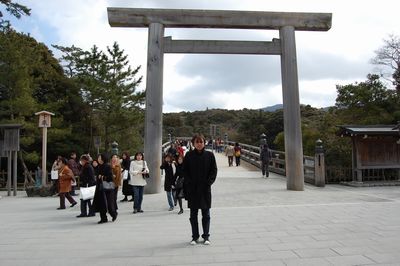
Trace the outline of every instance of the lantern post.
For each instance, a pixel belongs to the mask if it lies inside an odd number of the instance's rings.
[[[51,127],[51,116],[55,114],[47,111],[41,111],[34,114],[39,116],[39,122],[38,124],[39,128],[42,128],[42,186],[45,186],[47,182],[47,168],[46,164],[47,160],[47,128]]]

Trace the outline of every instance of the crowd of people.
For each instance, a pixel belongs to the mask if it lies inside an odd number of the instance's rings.
[[[143,153],[138,151],[132,158],[128,152],[123,152],[120,159],[116,154],[110,158],[105,154],[100,154],[97,158],[93,158],[88,154],[84,154],[77,160],[76,152],[71,152],[69,159],[58,155],[51,169],[58,172],[58,178],[55,182],[60,202],[58,210],[66,209],[65,200],[69,201],[70,207],[74,207],[77,203],[73,197],[75,193],[75,187],[79,184],[80,188],[95,187],[93,198],[80,198],[80,213],[77,218],[90,217],[100,214],[99,224],[108,223],[107,212],[113,222],[118,218],[118,207],[117,200],[120,187],[124,198],[118,202],[133,202],[133,214],[144,213],[142,206],[144,189],[147,184],[147,178],[149,178],[149,169]],[[205,149],[207,142],[203,135],[197,134],[189,141],[178,140],[171,144],[169,148],[165,153],[160,168],[164,173],[164,188],[167,198],[168,210],[173,211],[178,204],[180,216],[184,211],[182,199],[187,199],[190,212],[190,223],[192,230],[192,239],[190,244],[195,245],[199,242],[198,210],[201,210],[203,232],[202,236],[204,245],[210,244],[209,236],[211,199],[211,187],[217,177],[217,167],[214,153]],[[236,166],[240,166],[240,160],[242,149],[238,143],[225,145],[225,153],[228,158],[228,165],[233,167],[234,157]],[[265,143],[260,149],[260,159],[263,178],[269,176],[268,166],[271,158],[271,152]]]
[[[76,161],[77,156],[74,151],[68,159],[59,155],[53,164],[52,171],[58,172],[58,178],[55,182],[60,203],[58,209],[66,209],[65,198],[69,201],[71,208],[78,204],[72,196],[75,195],[75,187],[79,184],[80,188],[95,187],[93,197],[88,199],[80,198],[80,213],[77,218],[90,217],[100,214],[99,224],[108,223],[108,214],[113,222],[117,220],[118,214],[117,196],[121,186],[124,197],[120,202],[133,202],[133,214],[143,213],[142,205],[144,188],[147,184],[147,178],[149,178],[149,169],[142,152],[138,152],[131,158],[128,152],[123,152],[121,158],[114,154],[111,159],[105,154],[100,154],[97,158],[93,158],[88,154],[84,154]],[[175,207],[179,204],[179,215],[184,212],[182,199],[187,199],[190,212],[190,222],[192,230],[192,245],[199,243],[198,209],[201,209],[203,232],[202,236],[204,245],[210,244],[209,235],[211,199],[211,186],[216,179],[217,173],[216,161],[213,153],[205,149],[206,140],[202,134],[196,134],[191,141],[177,141],[173,143],[163,156],[163,161],[160,167],[164,172],[164,188],[166,192],[169,211],[173,211]]]

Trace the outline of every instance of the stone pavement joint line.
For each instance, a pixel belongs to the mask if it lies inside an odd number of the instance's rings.
[[[144,214],[132,214],[132,202],[119,203],[119,215],[116,222],[98,225],[99,216],[78,219],[79,205],[65,210],[58,210],[58,197],[40,198],[27,198],[21,191],[19,197],[7,197],[5,192],[0,192],[0,265],[139,265],[347,265],[400,265],[400,187],[364,187],[356,188],[330,184],[323,189],[305,184],[305,191],[287,191],[285,177],[272,174],[268,179],[262,178],[259,170],[243,162],[240,167],[228,167],[227,158],[221,154],[216,154],[219,171],[217,180],[213,187],[213,206],[211,210],[211,245],[188,245],[191,238],[188,208],[179,216],[176,210],[169,212],[165,193],[145,195],[143,203]]]

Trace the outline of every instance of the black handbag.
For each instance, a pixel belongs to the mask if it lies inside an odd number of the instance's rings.
[[[181,177],[177,179],[176,182],[176,189],[182,189],[184,185],[184,179],[185,178]]]
[[[142,177],[145,179],[151,178],[150,177],[148,173],[142,173]],[[144,172],[146,169],[145,165],[145,161],[143,161],[143,165],[142,172]]]
[[[114,190],[115,188],[115,183],[113,182],[102,181],[102,184],[103,190]]]

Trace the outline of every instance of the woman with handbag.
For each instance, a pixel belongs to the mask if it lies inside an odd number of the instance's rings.
[[[59,170],[58,168],[59,174],[59,190],[60,206],[57,210],[65,209],[65,199],[66,197],[71,204],[70,208],[71,207],[75,206],[77,203],[72,197],[70,194],[71,188],[71,184],[74,178],[73,172],[72,171],[67,165],[67,159],[65,158],[60,158],[59,163],[58,161],[59,166]]]
[[[184,158],[181,154],[178,158],[176,166],[175,181],[175,201],[177,201],[179,205],[180,209],[181,210],[177,213],[179,214],[183,214],[182,200],[184,197],[184,179],[183,162]]]
[[[143,196],[144,186],[147,185],[146,179],[148,176],[149,170],[146,163],[144,159],[143,153],[137,152],[134,157],[134,160],[131,162],[129,171],[131,178],[129,182],[133,187],[134,199],[133,212],[134,214],[143,212],[142,207]]]
[[[88,155],[81,155],[80,160],[81,170],[79,175],[80,177],[80,182],[81,192],[82,194],[82,189],[86,187],[90,187],[96,185],[96,182],[94,170],[92,166],[89,161],[90,160]],[[76,218],[96,216],[92,207],[91,200],[89,199],[86,200],[80,199],[81,209],[81,213]]]
[[[240,166],[241,150],[241,148],[238,142],[236,142],[234,147],[235,157],[236,166]]]
[[[112,217],[112,221],[116,220],[118,213],[116,212],[115,191],[115,185],[113,181],[113,176],[111,167],[108,161],[109,161],[108,157],[104,154],[100,154],[97,161],[99,165],[98,166],[98,175],[96,181],[96,189],[94,198],[93,203],[95,211],[100,213],[101,220],[98,223],[100,224],[108,222],[107,215],[107,210]]]
[[[129,184],[130,176],[129,172],[131,160],[128,152],[123,152],[122,155],[122,161],[121,165],[123,176],[126,176],[123,178],[122,191],[124,198],[119,202],[124,202],[128,201],[128,200],[128,196],[132,196],[132,197],[129,201],[133,201],[133,190],[132,186]]]
[[[175,177],[176,168],[175,163],[172,159],[173,155],[169,154],[165,154],[164,160],[161,166],[160,165],[160,169],[164,170],[165,173],[164,178],[165,176],[164,183],[164,189],[166,192],[168,202],[169,206],[169,211],[172,211],[174,208],[174,202],[173,191],[175,180],[174,175]]]

